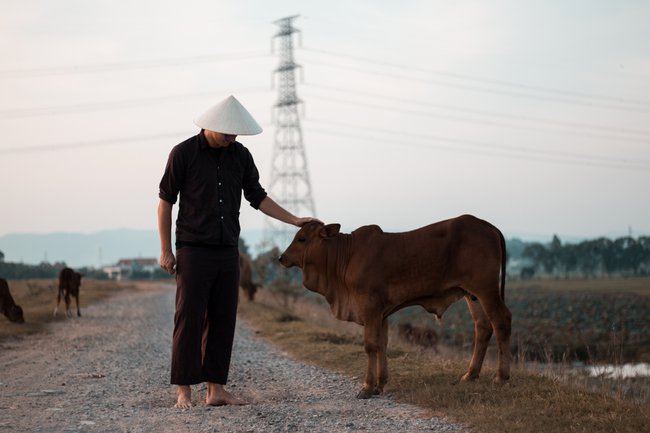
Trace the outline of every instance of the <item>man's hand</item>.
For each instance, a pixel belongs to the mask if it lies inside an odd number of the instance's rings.
[[[310,222],[317,222],[323,224],[324,224],[322,221],[316,218],[310,217],[300,217],[302,218],[297,218],[295,224],[297,227],[301,227],[306,224]]]
[[[175,273],[175,269],[176,261],[174,254],[170,251],[166,251],[161,254],[160,261],[160,267],[170,274],[170,275]]]

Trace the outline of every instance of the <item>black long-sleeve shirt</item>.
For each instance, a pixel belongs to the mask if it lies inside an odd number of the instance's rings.
[[[164,174],[160,182],[159,197],[172,204],[176,203],[177,197],[180,192],[179,210],[176,225],[176,246],[237,246],[240,232],[239,215],[242,193],[253,208],[258,209],[260,204],[267,194],[259,182],[259,174],[249,150],[237,141],[224,148],[215,149],[210,147],[202,131],[201,133],[177,145],[171,150]]]

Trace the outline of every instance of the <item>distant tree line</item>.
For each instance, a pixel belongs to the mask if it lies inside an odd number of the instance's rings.
[[[58,278],[59,273],[63,268],[67,266],[65,262],[60,262],[50,263],[44,262],[34,265],[20,263],[0,262],[0,278],[9,279],[35,279]],[[101,279],[107,279],[107,275],[101,270],[85,267],[74,269],[86,278]]]
[[[0,277],[7,279],[17,279],[40,278],[52,278],[57,277],[60,270],[67,266],[62,262],[58,262],[53,264],[47,263],[41,263],[37,265],[31,265],[20,263],[0,262]]]
[[[59,272],[68,265],[64,262],[59,262],[51,263],[45,262],[35,265],[20,263],[4,262],[5,254],[0,250],[0,278],[9,279],[35,279],[58,278]],[[100,270],[87,267],[82,267],[75,270],[87,278],[100,279],[107,279],[107,274]]]
[[[608,276],[643,276],[650,275],[650,237],[642,236],[637,238],[629,237],[623,237],[613,240],[603,237],[574,244],[563,244],[556,234],[550,244],[534,243],[526,244],[521,253],[521,257],[526,264],[521,269],[520,277],[526,277],[542,274],[566,278],[573,277],[594,278]]]

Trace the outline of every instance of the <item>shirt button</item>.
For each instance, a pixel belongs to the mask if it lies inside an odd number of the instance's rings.
[[[221,182],[218,182],[218,185],[221,186]]]
[[[221,199],[219,199],[219,202],[221,203],[224,201]]]
[[[220,217],[223,221],[224,217],[223,216]]]

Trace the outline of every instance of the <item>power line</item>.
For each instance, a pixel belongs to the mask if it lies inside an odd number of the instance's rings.
[[[478,123],[493,126],[505,127],[519,129],[530,129],[535,130],[552,131],[548,128],[525,125],[518,125],[506,122],[495,120],[478,119],[454,115],[442,114],[434,114],[425,111],[410,109],[399,109],[384,105],[374,104],[339,98],[319,95],[316,95],[319,99],[343,104],[347,106],[352,105],[360,106],[397,113],[412,114],[440,119],[440,118],[459,122],[476,124]],[[598,134],[581,131],[573,131],[555,130],[565,134],[581,135],[604,139],[612,139],[626,141],[646,143],[647,144],[650,138],[627,137]]]
[[[487,111],[435,103],[418,101],[413,99],[400,98],[347,89],[308,83],[307,86],[337,92],[422,106],[500,119],[507,118],[520,121],[534,122],[547,125],[574,128],[592,129],[617,134],[650,135],[650,131],[646,131],[623,128],[536,118],[508,113],[495,113]],[[226,91],[209,91],[211,92],[192,93],[126,100],[91,103],[28,108],[22,109],[0,110],[0,119],[32,117],[90,111],[99,111],[137,107],[194,98],[202,98],[211,95],[222,94]],[[529,129],[548,130],[548,128],[512,124],[498,120],[486,122],[472,118],[453,116],[438,115],[419,111],[410,111],[409,114],[416,114],[442,118],[458,121],[468,121],[522,129]],[[569,131],[561,130],[559,132],[585,135],[594,137],[646,142],[650,140],[650,136],[642,137],[618,137],[603,135],[582,131]],[[388,109],[383,106],[316,95],[322,99],[347,104],[355,104],[380,109]],[[239,93],[267,91],[266,87],[253,87],[236,91]],[[390,107],[391,111],[405,111]]]
[[[597,103],[561,97],[538,95],[512,90],[500,90],[468,84],[462,84],[432,79],[423,79],[391,73],[378,72],[366,69],[310,60],[306,60],[312,64],[333,68],[347,70],[408,81],[451,88],[455,88],[472,91],[526,99],[531,99],[550,102],[560,102],[600,109],[610,109],[624,111],[646,113],[650,113],[650,108],[643,108],[628,106],[618,104]]]
[[[156,134],[102,139],[96,140],[87,140],[65,143],[58,143],[47,145],[43,145],[23,146],[0,149],[0,154],[13,154],[36,153],[73,149],[78,148],[83,149],[97,147],[120,145],[130,143],[151,141],[161,139],[182,139],[189,136],[196,135],[197,131],[186,131],[184,132],[171,132]],[[268,127],[268,124],[262,123],[263,127]]]
[[[650,161],[636,159],[614,158],[606,156],[598,156],[575,153],[550,151],[547,150],[496,144],[465,139],[424,134],[411,133],[379,128],[370,129],[342,122],[312,119],[306,119],[306,123],[317,123],[360,130],[366,134],[343,133],[339,130],[335,131],[310,127],[308,133],[316,132],[322,134],[374,142],[383,142],[396,146],[396,140],[385,139],[385,133],[408,137],[418,140],[428,140],[426,144],[405,140],[400,140],[399,145],[420,148],[430,150],[438,150],[475,155],[479,154],[494,157],[502,157],[520,160],[559,163],[582,166],[591,166],[646,171],[650,171]],[[78,148],[84,149],[93,147],[123,145],[128,143],[187,137],[194,133],[188,131],[182,132],[178,132],[84,141],[46,145],[29,146],[0,149],[0,154],[16,154],[48,152]],[[383,137],[374,137],[366,133],[382,132]],[[456,143],[455,147],[448,144],[432,144],[431,141],[439,143]]]
[[[335,68],[340,68],[405,80],[503,95],[551,101],[557,101],[589,106],[611,108],[622,110],[646,112],[650,109],[650,102],[646,101],[583,93],[490,79],[444,71],[413,67],[364,57],[348,55],[318,49],[306,48],[305,51],[372,64],[412,71],[416,71],[484,84],[503,86],[520,90],[543,92],[574,98],[591,99],[609,102],[606,105],[557,97],[548,97],[504,90],[499,90],[462,84],[421,79],[389,73],[384,73],[324,62],[312,61],[312,63]],[[269,57],[269,54],[263,51],[246,52],[217,54],[131,61],[59,66],[55,67],[7,70],[0,70],[0,79],[34,77],[39,76],[98,73],[121,70],[152,68],[198,63],[217,62]],[[646,108],[624,106],[620,104],[642,105]]]
[[[412,71],[417,71],[462,80],[471,81],[484,84],[495,85],[531,91],[560,95],[577,98],[601,100],[611,103],[622,103],[627,104],[642,105],[650,108],[650,101],[625,98],[574,91],[562,89],[558,89],[513,82],[504,80],[498,80],[446,71],[422,68],[403,64],[388,62],[381,60],[332,52],[327,50],[308,48],[303,47],[303,51],[318,53],[341,58],[349,59],[360,62],[374,64]]]
[[[61,143],[49,145],[42,145],[26,146],[0,149],[0,154],[10,154],[37,153],[80,148],[86,148],[104,146],[111,146],[125,144],[135,142],[141,142],[162,139],[185,137],[192,135],[192,133],[184,132],[178,132],[174,133],[162,133],[158,134],[137,136],[117,138],[94,140],[89,140],[67,143]]]
[[[637,135],[650,134],[650,131],[634,130],[634,129],[596,125],[536,118],[508,113],[495,113],[483,110],[418,101],[413,99],[400,98],[360,91],[313,84],[307,84],[308,87],[319,88],[325,90],[410,104],[500,119],[505,118],[521,121],[534,122],[547,125],[574,128],[579,128],[603,131],[616,134],[630,134]],[[117,101],[29,108],[23,109],[0,110],[0,119],[29,117],[62,114],[84,111],[97,111],[129,108],[193,98],[201,98],[215,94],[223,94],[225,91],[209,91],[211,92],[192,93]],[[410,111],[409,114],[416,114],[442,118],[458,121],[468,121],[522,129],[529,129],[548,130],[548,128],[518,125],[505,122],[499,120],[487,122],[465,117],[437,115],[419,111]],[[618,137],[594,134],[589,132],[560,130],[559,132],[586,135],[601,138],[619,139],[646,142],[650,137]],[[323,99],[346,104],[356,104],[378,109],[388,109],[383,106],[342,99],[318,96]],[[238,93],[267,91],[266,88],[259,87],[237,90]],[[405,111],[390,107],[391,111]]]
[[[413,99],[395,97],[345,88],[336,87],[309,83],[304,83],[308,87],[312,87],[347,94],[355,94],[361,96],[416,105],[425,106],[440,109],[482,116],[492,117],[500,119],[505,118],[521,121],[533,122],[548,125],[594,130],[620,134],[645,135],[650,137],[650,130],[642,130],[618,127],[611,127],[600,125],[575,122],[562,121],[551,119],[542,119],[518,114],[488,111],[452,105],[428,102],[424,102]]]
[[[213,95],[221,95],[232,92],[243,93],[248,93],[268,91],[267,87],[252,87],[238,90],[233,90],[213,91],[172,95],[116,101],[110,101],[78,104],[38,107],[20,109],[0,110],[0,119],[13,118],[34,117],[46,115],[50,115],[63,114],[84,111],[99,111],[129,108],[182,100],[194,98],[201,98]]]
[[[140,69],[164,67],[191,64],[253,59],[254,58],[270,57],[269,53],[262,51],[252,51],[250,52],[230,53],[180,57],[144,60],[100,63],[94,64],[69,65],[53,67],[20,69],[10,70],[0,70],[0,79],[17,78],[35,77],[55,75],[70,75],[96,73],[109,72],[121,70]]]
[[[375,137],[363,134],[345,133],[312,127],[308,131],[322,134],[374,142],[381,142],[393,145],[413,147],[430,150],[437,150],[475,155],[479,154],[487,156],[532,161],[558,163],[581,166],[603,167],[629,170],[650,171],[650,161],[645,161],[618,159],[603,157],[594,157],[587,155],[554,152],[529,149],[516,149],[512,147],[502,146],[470,140],[466,140],[447,137],[425,136],[419,136],[412,134],[399,133],[402,135],[406,135],[416,138],[424,138],[428,140],[446,143],[452,142],[463,147],[444,144],[435,144],[429,143],[425,144],[403,140],[398,143],[394,140],[390,140],[383,137]],[[317,122],[306,118],[306,122]],[[338,123],[322,121],[321,123]],[[381,132],[391,132],[386,129]],[[368,133],[372,130],[363,130]],[[353,128],[352,124],[347,126]]]

